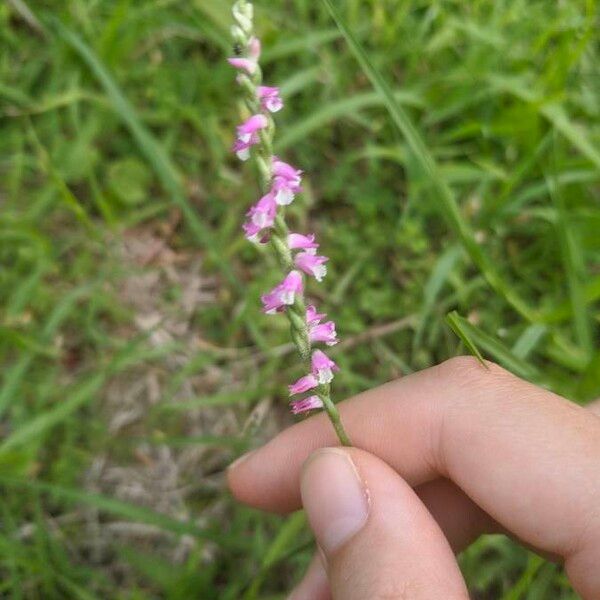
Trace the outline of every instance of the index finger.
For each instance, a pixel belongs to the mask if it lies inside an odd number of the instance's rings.
[[[597,509],[600,492],[600,418],[558,396],[519,379],[492,363],[487,370],[473,359],[461,357],[365,393],[339,404],[342,419],[354,445],[378,456],[394,468],[414,487],[442,475],[452,480],[489,515],[521,539],[543,550],[571,559],[571,571],[586,570],[591,556],[597,565],[600,558],[600,515]],[[321,414],[295,425],[230,469],[229,478],[231,489],[240,500],[254,506],[275,511],[289,511],[300,507],[299,476],[301,464],[314,449],[337,443],[326,416]],[[600,593],[599,573],[598,578],[596,593]]]

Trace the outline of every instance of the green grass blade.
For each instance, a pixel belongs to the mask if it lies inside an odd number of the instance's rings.
[[[557,212],[557,217],[555,224],[571,304],[573,324],[577,339],[582,349],[591,356],[593,348],[592,333],[592,326],[588,314],[583,285],[583,258],[571,225],[560,188],[558,184],[549,186],[551,197]]]
[[[270,569],[278,563],[281,559],[287,555],[295,540],[306,526],[306,518],[303,512],[297,512],[289,517],[279,531],[267,549],[262,560],[260,571],[254,579],[243,598],[246,600],[256,600],[259,596],[261,587],[267,576]]]
[[[34,440],[47,430],[55,426],[63,421],[72,413],[92,398],[95,393],[100,389],[106,378],[105,373],[101,373],[94,376],[72,393],[68,399],[51,409],[41,413],[30,421],[16,430],[0,444],[0,456],[11,450],[16,446],[22,445]]]
[[[492,288],[503,297],[519,313],[529,321],[536,321],[536,314],[529,306],[504,279],[488,259],[475,239],[472,229],[462,215],[452,192],[440,174],[435,159],[427,147],[422,137],[401,105],[395,101],[392,90],[381,74],[373,65],[357,38],[347,26],[338,9],[331,0],[322,0],[340,29],[356,58],[375,89],[383,98],[387,109],[394,123],[404,137],[414,156],[415,161],[430,183],[436,204],[447,220],[451,228],[460,240],[471,259],[479,268]]]
[[[543,383],[543,377],[537,368],[514,355],[511,350],[495,338],[486,333],[463,317],[459,315],[455,310],[447,315],[446,320],[449,325],[465,344],[477,357],[481,361],[483,361],[481,354],[477,348],[481,348],[497,362],[512,372],[525,379],[539,383]]]
[[[413,347],[415,349],[419,348],[429,318],[434,308],[437,297],[461,255],[461,249],[457,246],[450,246],[440,257],[434,267],[423,291],[423,304],[419,319],[419,324],[414,336]]]
[[[376,92],[365,92],[348,98],[344,98],[335,102],[328,103],[315,111],[302,120],[284,129],[276,141],[276,148],[280,153],[307,136],[312,132],[320,129],[328,123],[343,118],[355,118],[358,111],[362,109],[384,104],[382,97]],[[394,95],[395,100],[407,105],[418,106],[422,103],[417,94],[409,91],[396,91]]]
[[[446,322],[457,336],[459,337],[469,352],[478,359],[481,364],[486,367],[485,362],[476,344],[472,339],[468,331],[465,327],[463,321],[465,320],[460,317],[456,311],[452,311],[446,315]]]
[[[590,140],[586,132],[574,124],[569,118],[562,105],[552,102],[543,102],[537,94],[518,77],[512,77],[495,73],[488,76],[487,79],[495,90],[510,94],[522,101],[535,106],[541,115],[559,132],[584,156],[598,168],[600,168],[600,153]]]
[[[539,324],[533,324],[527,327],[512,347],[512,351],[515,356],[521,359],[525,359],[529,355],[542,339],[548,331],[548,327],[546,325],[537,323]]]

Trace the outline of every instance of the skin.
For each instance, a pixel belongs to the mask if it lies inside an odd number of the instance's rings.
[[[352,536],[314,559],[305,577],[291,597],[295,600],[425,598],[468,599],[454,555],[483,533],[503,531],[544,555],[563,563],[574,588],[585,600],[600,599],[600,410],[597,404],[585,409],[516,377],[491,362],[485,368],[470,357],[459,357],[339,403],[342,420],[355,447],[348,449],[332,449],[337,445],[330,424],[322,413],[290,427],[261,448],[234,463],[228,473],[229,486],[237,499],[253,507],[283,514],[305,506],[318,543],[324,540],[326,521],[319,515],[327,460],[345,459],[352,466],[369,499],[367,519]]]

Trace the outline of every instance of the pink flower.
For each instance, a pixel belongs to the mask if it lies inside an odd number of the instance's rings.
[[[254,135],[249,142],[242,142],[241,140],[237,139],[232,148],[232,149],[240,160],[245,161],[250,157],[250,147],[255,144],[259,142],[258,136]]]
[[[258,61],[260,57],[261,47],[260,42],[256,37],[252,37],[249,42],[248,47],[248,57],[235,57],[226,59],[230,65],[239,70],[244,71],[250,75],[254,74],[257,69]]]
[[[322,313],[318,313],[314,305],[309,305],[306,310],[306,319],[309,330],[309,338],[311,343],[322,342],[330,346],[337,344],[338,342],[335,323],[331,320],[321,324],[321,320],[325,318],[326,314]]]
[[[301,186],[289,182],[289,181],[279,177],[275,177],[273,181],[272,191],[275,195],[277,203],[281,205],[290,205],[294,199],[296,194],[301,192],[302,190]]]
[[[273,314],[281,310],[286,306],[294,305],[296,295],[301,295],[303,291],[303,282],[301,272],[294,270],[287,275],[284,280],[269,292],[261,297],[264,312],[268,314]]]
[[[306,317],[308,325],[319,324],[322,319],[326,317],[326,314],[322,313],[317,313],[316,307],[313,305],[309,305],[306,310]]]
[[[268,124],[267,118],[261,114],[255,114],[250,117],[243,123],[237,127],[238,139],[244,142],[249,142],[254,134],[258,133],[262,129],[266,128]]]
[[[321,282],[327,272],[325,264],[329,259],[325,256],[321,256],[308,252],[301,252],[295,255],[294,261],[294,265],[309,275],[314,276],[317,281]]]
[[[319,244],[315,242],[315,234],[304,235],[296,233],[292,233],[288,235],[288,247],[292,250],[301,249],[311,254],[315,254]]]
[[[309,324],[309,338],[311,343],[322,342],[329,346],[332,346],[338,343],[338,342],[335,324],[333,321],[328,321],[321,324]]]
[[[250,241],[260,243],[266,240],[266,236],[261,234],[265,228],[273,227],[277,206],[272,195],[268,194],[260,199],[255,205],[250,208],[246,215],[249,219],[243,226],[245,237]]]
[[[311,361],[312,373],[316,378],[319,384],[326,384],[331,382],[333,378],[333,371],[339,371],[339,368],[335,362],[328,358],[326,354],[319,350],[314,350]]]
[[[292,395],[302,393],[314,388],[318,385],[316,378],[311,374],[303,376],[299,379],[293,384],[288,386],[289,394]]]
[[[246,239],[253,242],[259,242],[259,235],[262,229],[257,225],[251,221],[247,221],[242,226]]]
[[[292,166],[285,162],[280,160],[278,157],[274,156],[272,165],[273,171],[273,175],[277,177],[281,177],[291,181],[296,180],[299,184],[302,175],[302,171],[296,169]]]
[[[251,219],[249,220],[261,229],[273,226],[276,214],[277,206],[273,196],[270,194],[266,194],[253,206],[249,210],[246,215]]]
[[[258,86],[258,98],[260,99],[263,110],[267,110],[273,113],[277,112],[283,108],[283,102],[280,96],[279,87]]]
[[[241,160],[247,160],[250,155],[249,148],[259,142],[258,132],[262,129],[268,126],[268,120],[263,114],[257,114],[252,116],[239,126],[237,128],[237,133],[238,137],[233,147],[233,150]]]
[[[323,402],[317,395],[313,395],[306,398],[301,399],[291,402],[291,410],[293,414],[300,414],[311,410],[318,409],[323,407]]]
[[[277,203],[281,205],[289,205],[293,200],[296,194],[302,191],[300,184],[302,171],[296,169],[290,165],[274,157],[272,165],[273,175],[273,182],[272,191],[275,195]]]
[[[227,62],[235,68],[242,71],[246,71],[250,75],[254,74],[257,68],[257,62],[249,58],[237,57],[227,58]]]

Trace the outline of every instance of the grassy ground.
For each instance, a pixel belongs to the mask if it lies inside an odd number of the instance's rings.
[[[232,72],[227,65],[229,5],[222,0],[12,0],[0,6],[0,429],[0,596],[8,598],[170,598],[282,598],[307,561],[311,543],[300,515],[284,521],[235,506],[223,488],[222,469],[235,455],[292,421],[285,408],[285,385],[296,375],[283,324],[259,315],[257,300],[274,278],[239,232],[242,216],[255,194],[249,177],[228,153],[238,112]],[[600,119],[598,7],[594,0],[348,1],[338,4],[345,21],[370,59],[371,70],[360,65],[323,3],[306,0],[256,2],[268,82],[282,85],[288,108],[278,116],[278,152],[308,172],[306,192],[292,210],[294,220],[317,231],[331,262],[330,276],[315,294],[337,321],[342,340],[335,357],[343,367],[334,390],[338,399],[464,351],[444,316],[456,309],[458,326],[490,358],[581,403],[600,395]],[[562,572],[499,536],[481,539],[460,560],[475,598],[575,598]],[[393,88],[393,100],[371,85],[380,75]]]

